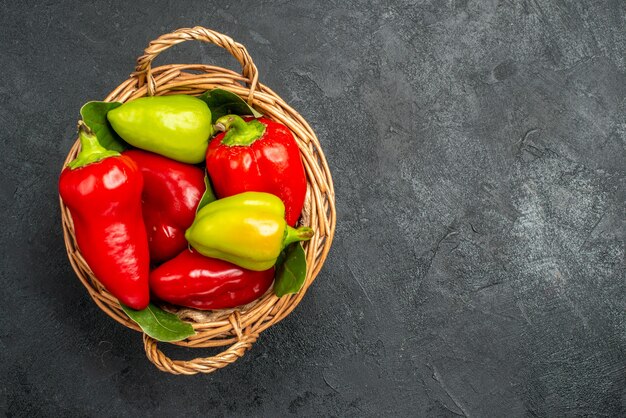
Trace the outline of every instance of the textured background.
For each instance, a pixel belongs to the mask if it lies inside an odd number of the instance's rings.
[[[626,415],[625,220],[626,144],[626,2],[469,1],[361,2],[353,0],[318,3],[308,1],[220,2],[21,2],[0,1],[0,129],[2,178],[2,285],[0,289],[0,410],[10,416],[153,415],[267,416],[304,415],[497,416]],[[338,216],[337,236],[326,265],[304,301],[290,317],[263,334],[254,349],[235,365],[209,376],[179,377],[160,373],[145,359],[140,336],[115,323],[94,305],[71,270],[63,247],[56,190],[58,173],[72,141],[79,108],[85,101],[102,98],[132,72],[134,61],[151,39],[172,29],[199,24],[225,32],[247,46],[260,71],[261,79],[311,122],[324,148],[335,180]],[[236,68],[235,61],[217,48],[189,42],[166,53],[160,62],[215,63]],[[168,353],[185,359],[200,353],[171,348]]]

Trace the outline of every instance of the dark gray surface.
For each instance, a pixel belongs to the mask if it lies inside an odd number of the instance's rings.
[[[493,416],[626,415],[626,348],[624,226],[626,135],[626,2],[509,2],[456,0],[424,2],[327,2],[325,7],[311,2],[222,2],[85,2],[0,4],[0,110],[2,153],[2,285],[0,289],[0,410],[11,416],[121,416],[128,415],[283,416],[293,414],[309,416]],[[261,81],[273,88],[311,123],[323,144],[336,184],[338,220],[336,240],[324,269],[295,313],[263,334],[253,350],[237,363],[210,376],[178,377],[160,373],[145,359],[139,335],[115,323],[95,306],[71,270],[62,242],[56,187],[60,166],[73,140],[78,110],[85,101],[102,98],[130,74],[135,59],[151,39],[171,30],[197,24],[223,31],[246,45],[260,70]],[[160,62],[216,63],[236,67],[218,48],[189,43],[167,53]],[[168,350],[170,354],[188,359],[207,352]]]

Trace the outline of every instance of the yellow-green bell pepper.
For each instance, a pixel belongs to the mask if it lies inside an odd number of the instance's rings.
[[[209,203],[199,210],[193,223],[186,232],[185,237],[194,249],[205,256],[224,260],[250,270],[261,271],[271,268],[276,262],[277,258],[284,247],[293,242],[311,239],[314,231],[310,227],[291,228],[285,221],[285,208],[283,202],[277,197],[269,193],[253,192],[245,192]]]
[[[213,132],[211,113],[206,103],[196,97],[185,95],[172,95],[168,96],[143,97],[126,103],[108,112],[107,117],[113,128],[120,137],[133,146],[162,155],[181,162],[195,164],[204,161],[209,139]]]

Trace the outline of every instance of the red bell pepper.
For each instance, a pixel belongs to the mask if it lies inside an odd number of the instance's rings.
[[[81,150],[77,157],[62,171],[59,182],[59,193],[69,209],[74,225],[77,244],[86,262],[102,285],[125,305],[138,310],[143,309],[149,304],[149,255],[146,231],[142,217],[141,196],[143,181],[141,173],[133,160],[114,151],[107,150],[100,146],[96,137],[82,121],[79,125],[79,136],[81,143]]]
[[[144,186],[142,194],[143,206],[143,217],[147,231],[151,261],[158,263],[171,259],[181,252],[188,245],[184,235],[185,231],[193,222],[198,204],[205,190],[204,171],[199,167],[175,161],[153,153],[140,150],[129,150],[122,153],[136,162],[143,176]]]
[[[244,269],[228,262],[206,257],[192,250],[187,249],[173,259],[166,262],[151,272],[150,277],[150,288],[154,295],[162,300],[174,304],[204,310],[231,308],[249,303],[257,299],[264,294],[273,282],[274,268],[263,271],[253,271]]]
[[[279,197],[285,205],[285,219],[289,225],[294,226],[299,218],[303,207],[307,186],[304,168],[298,147],[291,132],[286,126],[265,118],[241,118],[235,115],[227,115],[216,120],[216,126],[223,126],[225,131],[217,135],[209,144],[206,161],[207,169],[217,196],[221,198],[249,191],[270,193]]]

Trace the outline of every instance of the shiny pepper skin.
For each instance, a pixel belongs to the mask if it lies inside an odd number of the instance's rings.
[[[79,126],[79,134],[81,142],[81,153],[62,171],[59,182],[59,192],[64,202],[69,209],[74,225],[76,241],[82,255],[96,277],[104,287],[124,304],[134,309],[143,309],[149,304],[149,256],[147,238],[142,216],[141,197],[143,182],[141,173],[133,160],[114,151],[108,151],[100,146],[95,136],[84,124]]]
[[[207,169],[217,196],[221,198],[249,191],[270,193],[279,197],[284,202],[286,222],[295,227],[303,208],[307,185],[304,168],[299,149],[291,131],[286,126],[266,118],[241,118],[235,115],[228,115],[218,119],[215,126],[223,126],[225,131],[215,136],[209,144],[206,159]]]
[[[193,248],[205,256],[220,259],[254,271],[263,271],[272,267],[283,248],[290,243],[310,239],[313,235],[313,230],[308,227],[293,228],[287,225],[284,216],[284,205],[278,197],[267,193],[257,192],[246,192],[211,202],[198,211],[194,222],[184,235]]]
[[[185,231],[193,222],[198,204],[205,190],[204,171],[199,167],[178,162],[150,152],[139,150],[128,150],[122,154],[131,158],[138,166],[143,176],[144,184],[142,195],[143,207],[143,217],[147,232],[151,262],[158,263],[174,258],[183,250],[187,248],[188,244],[184,236]]]
[[[211,113],[205,102],[195,97],[186,95],[171,95],[169,96],[143,97],[126,103],[108,112],[107,117],[116,133],[130,144],[138,148],[156,153],[181,162],[193,164],[201,163],[204,159],[209,139],[213,132]]]
[[[274,268],[263,271],[253,271],[244,269],[228,262],[206,257],[192,250],[186,249],[177,256],[158,267],[150,273],[150,287],[153,294],[161,300],[177,305],[204,310],[232,308],[252,302],[264,294],[273,282]]]

